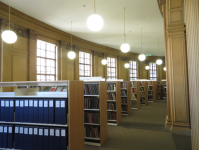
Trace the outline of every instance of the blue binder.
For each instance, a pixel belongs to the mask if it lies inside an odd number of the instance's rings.
[[[34,100],[34,123],[38,123],[39,121],[39,113],[38,100]]]
[[[8,146],[8,135],[7,137],[8,133],[7,135],[8,129],[8,127],[4,125],[3,134],[3,148],[7,148]]]
[[[15,122],[20,122],[20,111],[19,100],[17,98],[15,101]]]
[[[5,102],[2,98],[1,101],[1,121],[5,121]]]
[[[54,129],[50,129],[49,142],[49,150],[55,150],[55,142],[54,131],[55,133]]]
[[[28,150],[34,150],[34,141],[33,128],[31,127],[29,127],[29,138],[28,142],[29,140],[28,146]]]
[[[44,100],[44,123],[48,124],[49,122],[49,117],[48,119],[49,114],[48,105],[49,107],[48,102],[48,100]]]
[[[61,101],[60,114],[62,117],[61,119],[60,117],[60,124],[64,124],[63,125],[67,124],[67,120],[68,108],[68,104],[67,100],[59,100]]]
[[[8,147],[6,147],[12,149],[13,147],[13,126],[8,126]]]
[[[48,128],[44,128],[44,150],[48,150],[49,148],[49,129]]]
[[[34,123],[34,113],[33,100],[29,100],[29,111],[28,109],[29,113],[29,118],[28,122],[33,123]]]
[[[26,100],[24,100],[24,121],[22,122],[29,122],[29,102],[26,98]]]
[[[61,150],[61,142],[60,129],[55,129],[55,142],[56,150]]]
[[[29,146],[28,147],[29,143],[29,138],[28,127],[24,127],[24,150],[28,150]]]
[[[61,129],[61,150],[67,150],[68,142],[68,134],[67,129]]]
[[[44,123],[44,118],[43,120],[44,116],[44,111],[43,104],[43,100],[39,100],[39,123]]]
[[[20,148],[19,145],[19,126],[15,126],[14,137],[14,142],[15,140],[14,145],[14,149],[19,149]]]
[[[3,126],[0,126],[0,148],[4,147],[3,146]]]
[[[60,100],[56,99],[55,102],[55,124],[60,124],[61,122],[61,116],[62,118],[64,117],[59,115],[61,115],[60,112]]]
[[[44,130],[43,132],[44,129],[43,128],[39,128],[39,132],[38,141],[38,150],[44,150]]]
[[[49,122],[50,124],[54,124],[54,100],[49,100]]]
[[[10,113],[9,108],[10,104],[9,106],[9,100],[7,98],[5,101],[5,119],[4,120],[8,122],[10,121]]]
[[[19,149],[24,149],[24,131],[23,127],[19,127]]]
[[[27,114],[25,113],[24,112],[24,100],[20,100],[20,109],[19,122],[24,122],[24,114]]]
[[[14,122],[14,100],[12,99],[10,99],[9,103],[10,101],[9,115],[10,113],[10,120],[8,121],[13,122]]]
[[[39,149],[39,145],[38,138],[39,138],[38,129],[36,126],[34,129],[33,139],[34,138],[33,140],[34,142],[33,146],[34,144],[34,150],[38,150]]]

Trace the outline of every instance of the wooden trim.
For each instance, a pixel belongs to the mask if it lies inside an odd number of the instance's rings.
[[[131,94],[130,81],[127,81],[127,110],[129,116],[131,113]]]
[[[121,85],[120,81],[116,81],[116,105],[117,115],[116,113],[117,117],[117,124],[118,126],[121,121],[121,88],[120,83]]]
[[[144,85],[145,97],[145,105],[148,105],[148,81],[144,81]]]
[[[156,95],[157,97],[157,81],[152,81],[153,89],[153,102],[155,102],[157,98]]]
[[[136,82],[137,88],[137,107],[139,110],[140,106],[140,81],[136,81],[137,83]]]

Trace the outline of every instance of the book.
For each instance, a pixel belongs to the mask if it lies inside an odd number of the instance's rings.
[[[67,86],[63,88],[62,91],[63,92],[67,92],[68,87]]]
[[[54,92],[56,89],[56,87],[51,87],[50,91],[48,92]]]
[[[52,87],[46,87],[44,91],[47,92],[49,92],[51,88]]]
[[[63,87],[58,86],[55,92],[61,92],[63,88]]]

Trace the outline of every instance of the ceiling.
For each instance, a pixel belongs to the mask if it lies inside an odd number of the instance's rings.
[[[102,29],[97,32],[93,32],[88,29],[86,23],[87,19],[90,15],[94,13],[94,0],[10,0],[10,5],[12,7],[28,15],[63,31],[70,33],[71,29],[71,21],[73,21],[73,34],[76,36],[89,41],[100,44],[103,44],[103,36],[104,38],[104,44],[109,47],[114,48],[119,50],[121,45],[124,41],[124,7],[126,7],[126,38],[127,42],[131,47],[130,52],[141,53],[141,27],[143,32],[142,53],[151,53],[154,55],[165,56],[163,19],[160,12],[157,1],[155,0],[96,0],[96,12],[102,17],[104,21],[104,25]],[[0,1],[8,5],[9,0],[0,0]],[[159,53],[158,50],[158,38],[159,40]]]

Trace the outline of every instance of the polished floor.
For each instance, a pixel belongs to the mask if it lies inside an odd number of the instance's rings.
[[[179,135],[171,134],[170,132],[166,131],[164,125],[167,112],[166,100],[158,100],[158,101],[145,106],[141,106],[141,108],[137,110],[132,110],[131,115],[127,116],[122,116],[122,122],[117,126],[108,126],[108,138],[105,142],[101,147],[89,146],[85,145],[85,150],[191,150],[191,136]]]

